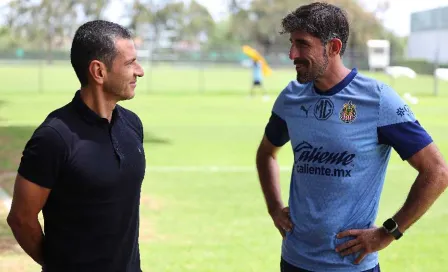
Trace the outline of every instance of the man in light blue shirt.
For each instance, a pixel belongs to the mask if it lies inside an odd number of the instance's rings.
[[[254,96],[255,94],[254,92],[256,87],[258,87],[262,89],[264,96],[265,100],[267,97],[267,96],[265,88],[263,86],[263,82],[262,65],[260,61],[253,60],[252,73],[252,79],[253,79],[251,91],[251,96]]]
[[[393,89],[383,83],[359,73],[356,69],[349,70],[341,63],[349,35],[349,27],[345,12],[335,6],[324,3],[315,3],[298,8],[282,20],[283,33],[289,33],[291,42],[290,58],[296,66],[297,80],[291,81],[276,99],[264,136],[257,152],[257,170],[269,213],[283,237],[281,257],[281,272],[321,271],[330,272],[379,272],[378,251],[388,246],[392,241],[400,239],[405,231],[423,215],[448,185],[448,167],[432,139],[420,124],[410,108]],[[419,173],[406,201],[399,211],[385,220],[382,227],[375,227],[380,197],[392,148]],[[286,208],[281,198],[278,166],[276,155],[280,147],[287,143],[291,143],[294,160],[291,176],[289,204]]]

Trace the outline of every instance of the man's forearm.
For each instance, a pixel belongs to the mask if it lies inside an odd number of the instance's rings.
[[[15,237],[17,241],[24,251],[35,261],[39,264],[43,266],[43,241],[44,237],[41,226],[38,220],[26,222],[12,219],[8,219],[8,222]]]
[[[448,184],[448,171],[444,168],[433,172],[425,173],[420,173],[412,186],[409,194],[403,206],[396,214],[393,218],[398,223],[399,229],[402,232],[406,231],[413,224],[427,211],[446,188]]]
[[[259,179],[267,206],[268,210],[270,214],[284,207],[281,195],[281,191],[279,177],[279,168],[278,164],[276,160],[273,156],[265,154],[257,154],[257,158],[256,161]]]

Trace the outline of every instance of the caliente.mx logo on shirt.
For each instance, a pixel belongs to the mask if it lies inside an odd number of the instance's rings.
[[[351,177],[351,170],[339,168],[329,168],[333,166],[339,166],[345,168],[350,166],[354,166],[354,160],[356,156],[348,151],[336,152],[331,152],[325,149],[321,146],[314,146],[310,143],[303,141],[294,148],[295,158],[295,165],[297,173],[306,174],[330,176],[343,177]],[[320,168],[309,164],[321,164]]]

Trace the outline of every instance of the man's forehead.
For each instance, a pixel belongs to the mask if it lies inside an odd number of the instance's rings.
[[[295,40],[304,40],[311,41],[316,38],[315,37],[308,33],[302,30],[298,30],[291,33],[290,34],[290,40],[294,41]]]
[[[125,56],[123,57],[132,56],[136,54],[135,46],[134,43],[132,39],[116,39],[115,42],[115,46],[120,55]]]

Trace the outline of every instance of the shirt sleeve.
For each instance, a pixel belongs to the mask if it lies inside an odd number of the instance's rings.
[[[284,92],[282,92],[276,100],[273,107],[270,119],[265,129],[265,134],[268,140],[274,145],[278,147],[282,146],[287,143],[290,139],[287,126],[284,115]]]
[[[409,106],[404,101],[393,89],[386,85],[382,85],[380,88],[380,98],[379,117],[377,129],[378,139],[379,143],[393,147],[396,152],[400,155],[401,159],[406,160],[431,143],[432,139],[425,129],[421,125]]]
[[[23,151],[20,164],[17,172],[26,179],[40,186],[51,189],[55,184],[59,178],[61,173],[61,169],[66,161],[68,152],[66,144],[60,135],[53,127],[47,126],[40,126],[35,131],[28,142],[27,142]]]

